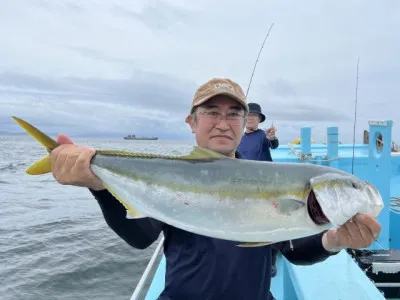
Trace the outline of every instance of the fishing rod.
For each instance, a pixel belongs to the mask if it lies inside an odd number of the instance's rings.
[[[357,68],[356,83],[355,102],[354,118],[353,133],[353,145],[352,164],[352,173],[354,176],[354,166],[355,148],[355,137],[357,113],[357,109],[358,93],[359,72],[359,58],[358,56],[357,64]]]
[[[354,167],[355,147],[355,134],[356,126],[357,112],[358,92],[359,72],[359,63],[360,59],[358,56],[357,65],[356,88],[355,97],[355,106],[354,115],[353,136],[353,144],[352,165],[352,173],[354,176]],[[392,210],[395,211],[399,212],[399,211],[395,209],[399,206],[400,198],[392,197],[391,198],[391,202],[395,202],[394,203],[390,205]],[[381,248],[384,250],[390,250],[383,247],[377,240],[373,241]]]
[[[259,52],[255,63],[253,69],[250,79],[248,87],[246,93],[246,99],[250,88],[255,71],[259,58],[263,49],[265,43],[269,35],[274,24],[274,22],[273,22],[270,27],[265,37]]]
[[[355,101],[354,117],[353,132],[353,144],[352,163],[352,173],[354,176],[354,168],[355,148],[355,137],[356,129],[357,111],[358,93],[359,73],[359,63],[360,59],[358,56],[357,63],[356,82]],[[381,248],[384,250],[389,250],[384,247],[376,240],[374,242]],[[398,206],[399,203],[398,202],[400,200],[395,198],[394,201],[398,203],[394,204],[393,206]]]

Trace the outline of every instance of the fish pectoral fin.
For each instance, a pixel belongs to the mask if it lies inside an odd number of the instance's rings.
[[[300,208],[304,207],[306,204],[305,202],[294,199],[279,199],[281,200],[277,201],[278,207],[279,212],[284,213],[290,213],[299,209]]]
[[[236,246],[244,248],[256,247],[260,247],[272,244],[274,242],[248,242],[246,243],[239,244]]]
[[[182,156],[182,159],[195,160],[211,160],[227,158],[227,157],[217,152],[207,149],[201,147],[195,146],[191,152],[187,155],[186,156]]]
[[[135,209],[131,206],[109,186],[104,183],[103,183],[107,190],[124,206],[126,210],[126,218],[129,219],[134,219],[145,218],[146,216],[140,212]]]

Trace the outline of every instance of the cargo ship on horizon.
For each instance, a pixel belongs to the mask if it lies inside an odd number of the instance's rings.
[[[126,136],[124,136],[125,141],[126,140],[158,140],[158,137],[150,137],[142,136],[144,137],[139,137],[134,134],[130,134]]]

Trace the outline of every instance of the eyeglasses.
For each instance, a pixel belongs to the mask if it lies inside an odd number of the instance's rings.
[[[234,125],[238,125],[242,124],[243,119],[247,116],[246,115],[235,112],[231,112],[225,115],[215,111],[205,111],[201,112],[199,111],[198,113],[206,117],[210,120],[214,122],[215,122],[219,121],[223,119],[227,121],[229,124]]]

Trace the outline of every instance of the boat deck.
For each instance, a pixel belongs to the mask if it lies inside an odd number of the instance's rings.
[[[337,255],[321,263],[310,266],[296,266],[291,264],[281,255],[277,255],[277,275],[271,280],[271,292],[277,300],[323,299],[328,300],[386,300],[370,280],[365,280],[365,276],[362,270],[353,262],[351,258],[346,252],[342,251]],[[156,300],[163,289],[165,273],[165,257],[163,256],[158,267],[144,300]],[[400,298],[390,298],[394,300],[399,300]],[[296,282],[296,286],[292,285]]]

